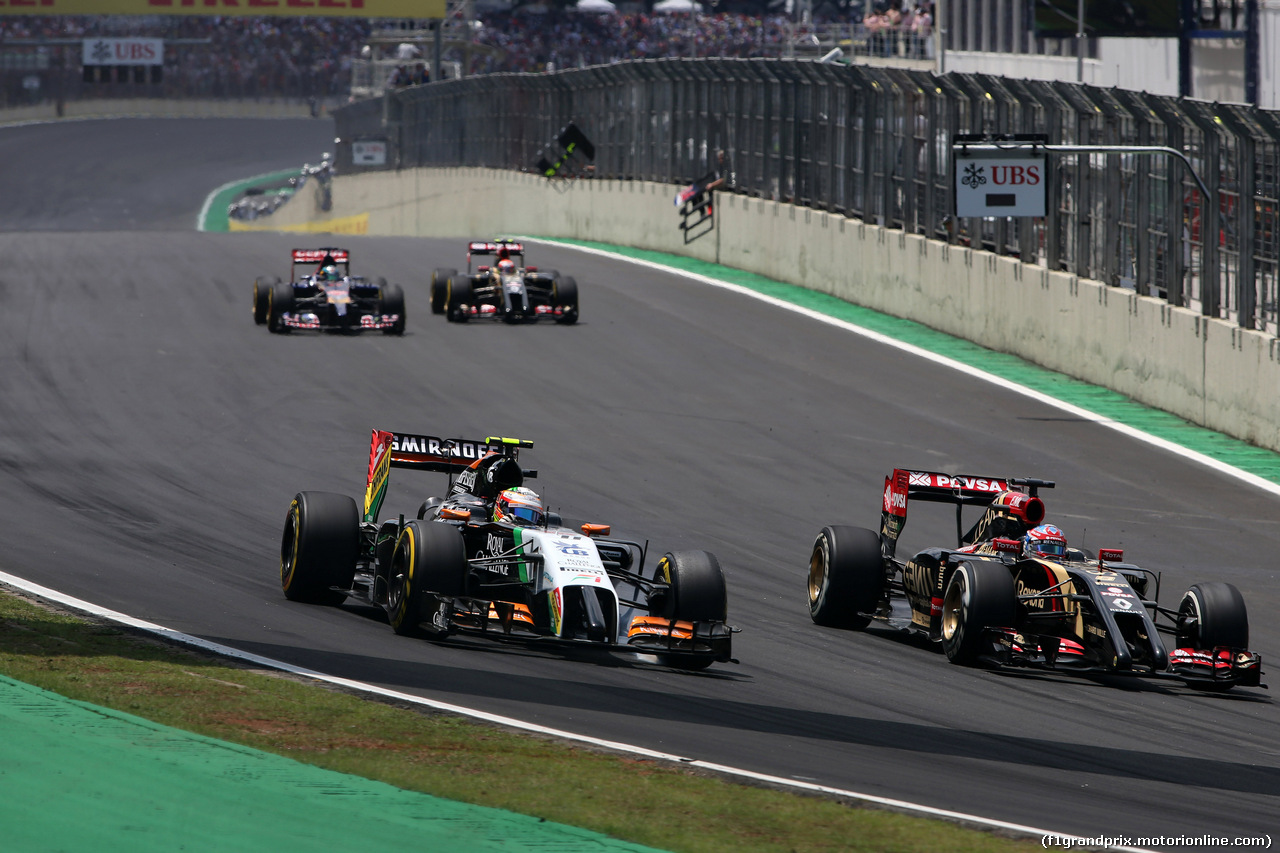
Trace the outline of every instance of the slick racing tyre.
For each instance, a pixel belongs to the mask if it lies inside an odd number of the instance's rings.
[[[282,333],[288,331],[283,320],[284,314],[293,312],[295,307],[294,290],[291,284],[278,282],[271,289],[266,320],[269,332]]]
[[[422,632],[424,622],[428,634],[443,636],[448,631],[447,614],[441,609],[449,606],[446,599],[464,593],[468,567],[462,534],[457,528],[441,522],[416,520],[407,523],[395,546],[388,572],[388,617],[394,632],[403,635],[416,635]]]
[[[255,281],[253,288],[253,316],[255,324],[261,325],[266,324],[272,290],[275,285],[281,283],[279,278],[258,277]]]
[[[380,302],[380,309],[382,314],[389,315],[393,314],[398,315],[398,319],[391,327],[383,329],[383,334],[400,336],[404,334],[406,318],[403,289],[398,285],[381,287],[382,296]]]
[[[942,644],[948,659],[954,664],[973,665],[989,646],[986,634],[987,629],[1014,626],[1017,597],[1013,577],[1007,567],[1000,563],[981,561],[961,563],[952,573],[944,592],[942,619]]]
[[[578,293],[575,278],[567,276],[554,282],[552,289],[552,301],[553,305],[562,309],[562,312],[555,322],[563,324],[573,324],[577,322],[579,311],[578,304]]]
[[[811,554],[808,578],[808,600],[812,622],[828,627],[862,629],[870,623],[872,617],[865,615],[875,611],[883,595],[885,572],[879,536],[872,530],[846,526],[827,526],[819,533]]]
[[[446,308],[447,286],[449,279],[457,275],[456,269],[444,268],[438,268],[433,271],[430,283],[431,313],[436,315],[443,314]]]
[[[1223,582],[1202,582],[1194,585],[1185,593],[1178,609],[1176,627],[1176,647],[1210,651],[1217,648],[1247,649],[1249,638],[1248,618],[1244,598],[1234,585]]]
[[[474,301],[474,288],[472,280],[469,276],[454,275],[449,278],[446,284],[446,318],[451,322],[466,322],[469,318],[468,312]]]
[[[289,600],[326,605],[338,605],[346,599],[346,593],[338,591],[351,588],[360,546],[360,518],[354,500],[347,496],[324,492],[301,492],[294,498],[287,516],[281,543],[280,581],[284,594]]]
[[[712,621],[723,622],[727,617],[727,592],[723,573],[716,557],[706,550],[668,552],[658,563],[656,573],[658,580],[669,584],[665,594],[654,595],[657,600],[651,602],[651,609],[654,615],[674,620],[695,622]]]

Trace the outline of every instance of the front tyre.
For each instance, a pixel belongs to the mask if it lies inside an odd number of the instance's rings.
[[[254,281],[252,311],[255,324],[261,325],[266,324],[272,290],[272,288],[281,281],[277,278],[259,277]]]
[[[433,271],[430,283],[431,313],[438,315],[445,313],[447,294],[447,284],[450,278],[457,275],[456,269],[444,268],[438,268]]]
[[[397,319],[393,325],[382,330],[384,334],[400,336],[404,333],[406,322],[404,296],[402,288],[398,285],[383,286],[380,304],[380,312],[385,315],[397,315]]]
[[[446,287],[446,318],[452,322],[466,322],[469,318],[469,311],[474,302],[474,286],[472,280],[469,276],[454,275],[447,280]]]
[[[944,591],[942,621],[942,642],[945,653],[952,663],[972,666],[987,647],[987,629],[1012,626],[1015,622],[1016,592],[1012,574],[1003,564],[980,561],[962,563],[953,572]]]
[[[388,571],[388,617],[393,630],[399,635],[419,635],[427,622],[426,633],[442,636],[448,632],[447,618],[442,608],[448,605],[443,599],[460,595],[464,592],[468,567],[461,531],[451,525],[433,521],[415,520],[406,524],[396,543]]]
[[[1176,626],[1177,647],[1208,651],[1218,648],[1247,649],[1249,638],[1248,618],[1243,596],[1234,585],[1223,582],[1203,582],[1194,585],[1185,593],[1178,610]]]
[[[552,303],[562,311],[555,321],[561,324],[573,324],[577,322],[579,314],[579,302],[576,281],[573,277],[567,276],[554,282],[552,290]]]
[[[295,292],[291,284],[278,282],[271,288],[266,321],[269,331],[273,333],[282,333],[287,331],[288,327],[284,325],[284,315],[293,312],[295,308]]]
[[[667,552],[659,562],[657,568],[657,579],[666,583],[669,587],[656,603],[660,611],[653,614],[673,620],[695,622],[724,622],[727,618],[727,590],[722,570],[716,557],[706,550]]]
[[[351,587],[360,546],[360,517],[354,500],[347,496],[324,492],[301,492],[295,496],[287,515],[281,545],[280,578],[283,592],[288,600],[333,606],[342,603],[346,597],[344,590]]]
[[[870,623],[872,617],[865,615],[875,611],[883,595],[885,573],[879,536],[873,531],[863,528],[844,526],[827,526],[819,533],[811,553],[807,586],[811,620],[822,626],[861,630]]]

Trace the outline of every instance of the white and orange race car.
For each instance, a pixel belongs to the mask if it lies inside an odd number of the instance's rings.
[[[518,454],[533,442],[491,437],[481,441],[373,431],[363,513],[352,497],[325,492],[300,492],[287,513],[281,548],[280,578],[287,599],[334,606],[350,598],[384,608],[394,632],[443,640],[457,631],[524,643],[646,654],[673,668],[693,670],[732,659],[725,579],[715,555],[697,550],[668,552],[651,568],[646,565],[647,545],[611,536],[608,524],[583,524],[579,531],[564,527],[558,514],[544,511],[536,494],[523,485],[537,473],[520,467]],[[424,500],[413,519],[402,515],[378,519],[392,467],[449,474],[447,493]]]
[[[1121,549],[1101,549],[1095,554],[1069,547],[1060,528],[1044,523],[1045,508],[1038,491],[1055,486],[1046,480],[967,476],[898,469],[885,479],[880,530],[828,525],[818,535],[810,557],[807,586],[810,615],[817,625],[863,629],[875,620],[925,636],[939,644],[953,663],[1038,667],[1067,671],[1174,677],[1197,689],[1216,690],[1260,685],[1262,656],[1250,651],[1247,612],[1242,594],[1226,582],[1194,583],[1173,610],[1158,605],[1160,574],[1125,562]],[[955,505],[958,543],[954,548],[927,548],[904,562],[895,555],[909,506],[917,501]],[[960,514],[970,505],[983,511],[966,533]]]

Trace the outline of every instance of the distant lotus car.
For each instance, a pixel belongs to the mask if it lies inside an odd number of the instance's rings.
[[[337,330],[344,331],[379,330],[389,335],[402,335],[405,328],[405,308],[402,288],[398,285],[388,285],[384,278],[369,279],[349,274],[350,252],[339,248],[292,249],[290,281],[285,283],[278,277],[259,277],[253,285],[253,316],[257,325],[266,324],[270,332],[283,333],[292,330]],[[299,275],[299,266],[315,267],[313,271]]]
[[[467,271],[464,275],[452,268],[438,268],[433,273],[430,287],[433,314],[445,314],[449,322],[465,322],[472,319],[500,319],[510,323],[531,322],[545,317],[561,324],[576,324],[579,314],[577,284],[573,277],[562,276],[555,270],[541,270],[533,266],[524,266],[524,246],[513,240],[500,239],[492,242],[472,242],[468,244]],[[472,258],[488,256],[497,258],[493,265],[480,265],[472,272]]]
[[[1237,588],[1226,582],[1197,582],[1184,594],[1176,610],[1158,605],[1160,575],[1124,561],[1120,549],[1100,549],[1096,555],[1069,547],[1060,531],[1042,524],[1046,511],[1037,491],[1055,486],[1044,480],[965,476],[897,469],[885,481],[880,531],[844,526],[827,526],[819,533],[810,557],[807,586],[810,616],[819,625],[861,629],[876,621],[915,632],[939,644],[953,663],[1037,667],[1062,671],[1174,677],[1197,689],[1214,690],[1260,685],[1261,656],[1248,650],[1248,621],[1244,599]],[[894,555],[909,504],[922,501],[956,505],[958,543],[955,548],[927,548],[905,562]],[[960,515],[965,506],[981,507],[982,515],[966,533]]]
[[[443,639],[459,631],[500,640],[648,654],[673,667],[692,670],[732,659],[725,580],[716,557],[705,551],[669,551],[650,569],[646,564],[647,545],[611,537],[609,525],[583,524],[580,532],[563,527],[557,514],[530,510],[519,517],[495,514],[494,505],[537,473],[520,467],[517,454],[533,442],[496,437],[478,441],[374,431],[372,437],[363,514],[352,497],[324,492],[301,492],[294,498],[286,518],[281,548],[280,577],[285,596],[292,600],[337,606],[349,597],[384,609],[395,633]],[[392,467],[448,473],[450,486],[445,497],[429,497],[409,520],[403,514],[382,520],[378,518]]]

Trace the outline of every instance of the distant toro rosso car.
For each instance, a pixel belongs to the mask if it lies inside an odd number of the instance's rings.
[[[307,490],[296,495],[287,513],[281,545],[280,578],[287,599],[335,606],[349,598],[384,609],[395,633],[442,639],[459,632],[502,640],[648,654],[673,667],[692,670],[732,659],[725,580],[715,556],[702,550],[668,552],[650,568],[646,545],[611,537],[608,524],[583,524],[580,531],[563,527],[557,514],[543,512],[536,494],[522,485],[537,472],[520,467],[518,454],[533,442],[494,437],[479,441],[374,431],[372,437],[363,512],[348,496]],[[392,467],[448,474],[448,492],[424,501],[413,517],[379,518]]]
[[[399,285],[388,285],[384,278],[368,279],[350,274],[350,252],[340,248],[292,249],[289,283],[277,277],[259,277],[255,282],[253,292],[253,316],[257,324],[265,324],[272,333],[283,333],[292,330],[335,330],[344,331],[379,330],[390,335],[402,335],[405,328],[405,309],[403,291]]]
[[[1214,690],[1260,685],[1261,656],[1249,650],[1247,609],[1239,590],[1227,582],[1203,582],[1192,585],[1174,610],[1158,605],[1160,575],[1124,561],[1121,549],[1100,549],[1096,556],[1068,546],[1063,532],[1043,523],[1046,510],[1038,492],[1055,484],[1046,480],[961,476],[897,469],[885,481],[880,531],[848,526],[827,526],[818,535],[810,557],[807,587],[811,618],[819,625],[863,629],[874,620],[936,640],[953,663],[1037,667],[1066,671],[1174,677],[1197,689]],[[920,501],[955,505],[958,545],[925,549],[904,562],[894,553],[910,507]],[[964,507],[981,508],[981,517],[966,531],[961,517]]]
[[[562,324],[576,324],[579,314],[578,293],[575,278],[560,275],[557,270],[540,270],[534,266],[524,266],[524,244],[511,240],[500,239],[492,242],[472,242],[468,244],[467,269],[465,275],[452,268],[438,268],[433,273],[431,283],[431,302],[433,314],[445,314],[450,322],[465,322],[472,319],[499,319],[511,323],[527,322],[547,318]],[[481,264],[472,270],[472,258],[492,256],[495,260],[493,264]]]

